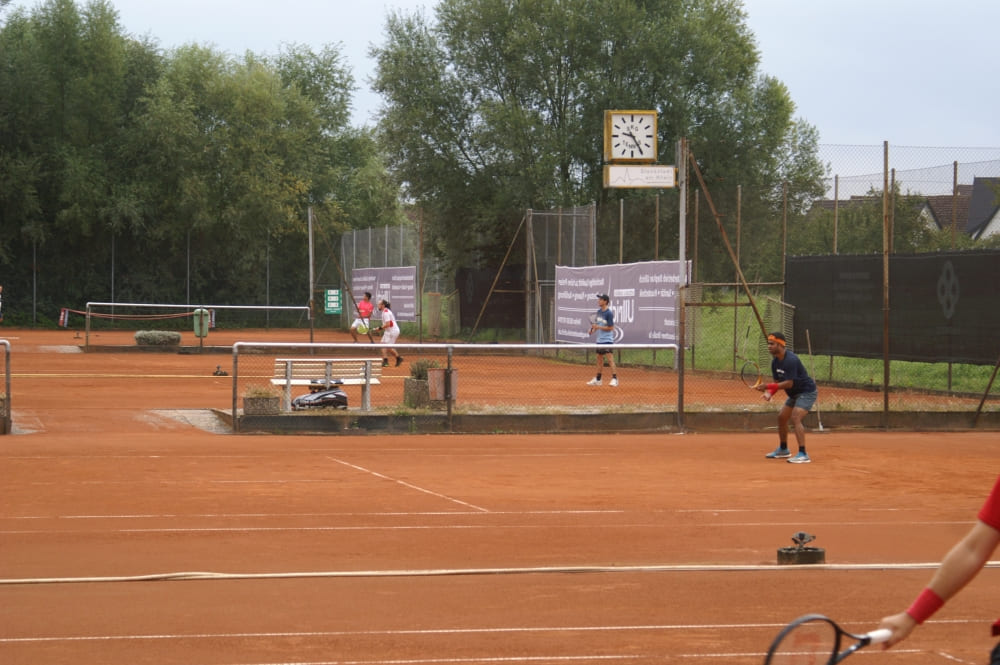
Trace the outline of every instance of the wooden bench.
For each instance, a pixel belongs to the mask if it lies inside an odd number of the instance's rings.
[[[274,376],[271,380],[271,384],[284,386],[283,406],[286,411],[291,410],[291,389],[293,385],[306,385],[313,387],[320,383],[325,389],[341,385],[362,385],[362,410],[371,410],[371,400],[370,389],[371,385],[378,385],[382,370],[382,358],[277,358],[274,362]]]

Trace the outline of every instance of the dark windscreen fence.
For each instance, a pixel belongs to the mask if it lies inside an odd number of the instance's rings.
[[[981,364],[995,364],[1000,353],[1000,251],[953,252],[891,257],[889,267],[889,358],[895,360]],[[794,327],[797,339],[805,339],[805,330],[809,331],[813,354],[875,358],[883,358],[883,265],[881,255],[866,256],[789,257],[786,270],[786,300],[796,307]]]
[[[523,329],[525,325],[525,265],[506,265],[498,272],[492,269],[459,268],[456,273],[455,284],[460,301],[461,327],[469,329],[475,328],[477,323],[479,328],[494,328]]]

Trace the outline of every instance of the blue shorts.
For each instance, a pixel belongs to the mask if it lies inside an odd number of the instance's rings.
[[[806,411],[810,411],[817,399],[818,395],[817,390],[800,393],[794,397],[788,397],[784,405],[795,408],[800,408]]]
[[[596,349],[596,354],[598,355],[613,354],[615,349],[611,348],[601,348],[599,345]],[[610,346],[613,345],[613,342],[600,342],[597,344],[602,344]]]

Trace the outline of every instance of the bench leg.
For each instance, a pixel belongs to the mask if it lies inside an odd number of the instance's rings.
[[[362,410],[367,411],[371,411],[370,384],[366,383],[362,385]]]

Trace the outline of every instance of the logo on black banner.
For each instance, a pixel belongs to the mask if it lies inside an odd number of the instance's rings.
[[[959,282],[951,261],[945,261],[942,271],[937,282],[937,295],[946,319],[950,319],[954,316],[960,292]]]

